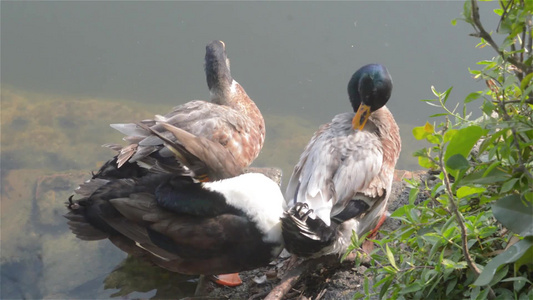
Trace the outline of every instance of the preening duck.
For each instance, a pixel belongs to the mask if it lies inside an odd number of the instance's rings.
[[[206,46],[205,63],[205,71],[207,83],[211,97],[210,102],[199,100],[194,100],[178,106],[158,120],[182,129],[194,135],[206,138],[222,145],[235,157],[238,167],[243,168],[249,166],[258,155],[263,145],[265,137],[265,127],[264,120],[258,108],[243,88],[231,75],[229,61],[226,54],[225,44],[221,41],[213,41]],[[120,153],[95,175],[96,178],[126,178],[134,176],[141,176],[149,170],[153,172],[182,172],[181,166],[175,160],[172,153],[164,144],[161,138],[153,134],[149,128],[156,130],[168,139],[175,140],[175,136],[154,119],[146,119],[138,123],[118,124],[111,124],[112,127],[125,134],[124,140],[130,143],[124,147],[114,144],[107,144],[111,148],[116,150]]]
[[[134,178],[94,178],[81,185],[77,192],[81,198],[77,200],[69,199],[67,217],[70,229],[81,240],[109,239],[113,244],[127,253],[145,258],[166,269],[185,274],[218,274],[244,271],[266,265],[283,250],[280,219],[284,206],[284,199],[278,184],[263,174],[249,173],[226,179],[208,182],[200,182],[195,178],[204,178],[206,174],[217,174],[220,167],[217,162],[234,165],[235,160],[226,148],[203,137],[197,137],[183,130],[168,124],[161,124],[175,136],[173,140],[162,137],[163,141],[173,156],[194,172],[194,176],[166,173],[150,173]],[[154,130],[156,136],[161,134]]]
[[[348,84],[348,94],[354,112],[337,114],[331,122],[321,126],[311,139],[301,156],[289,181],[285,196],[290,209],[284,213],[282,220],[283,234],[287,250],[292,253],[304,257],[315,257],[323,255],[344,253],[349,245],[352,230],[360,236],[375,228],[386,211],[387,203],[390,195],[395,166],[400,153],[401,143],[398,127],[391,113],[385,105],[390,98],[392,87],[392,80],[387,68],[378,64],[370,64],[360,68],[352,77]]]

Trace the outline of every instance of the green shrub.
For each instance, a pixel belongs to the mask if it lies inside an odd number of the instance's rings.
[[[382,232],[383,239],[374,241],[378,247],[371,255],[370,279],[365,279],[365,294],[356,294],[353,298],[432,299],[533,299],[533,116],[532,22],[533,1],[500,1],[500,9],[494,11],[501,19],[495,32],[504,38],[500,46],[482,26],[476,0],[469,0],[465,3],[462,21],[472,25],[475,31],[472,35],[480,39],[479,47],[492,47],[497,55],[492,59],[478,62],[480,70],[470,70],[475,79],[486,81],[487,89],[471,93],[462,101],[463,107],[451,109],[446,105],[452,91],[439,92],[431,87],[436,99],[422,101],[440,108],[443,112],[430,116],[440,121],[412,129],[415,138],[426,141],[431,145],[414,153],[422,167],[429,169],[433,180],[409,181],[411,188],[409,203],[395,211],[391,217],[401,220],[401,226],[393,232]],[[473,120],[465,105],[473,101],[480,102],[481,117]],[[426,200],[415,203],[420,193]],[[360,240],[354,238],[354,248]]]

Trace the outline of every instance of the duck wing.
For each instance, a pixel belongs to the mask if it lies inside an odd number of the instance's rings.
[[[354,116],[353,112],[336,115],[331,123],[323,125],[315,134],[304,151],[292,175],[287,188],[286,197],[289,201],[289,205],[293,205],[297,202],[307,203],[322,220],[329,226],[331,217],[342,212],[350,199],[356,194],[368,188],[373,179],[380,172],[383,159],[383,152],[379,150],[381,146],[377,136],[367,129],[363,131],[354,131],[351,127],[351,120]]]
[[[193,172],[193,176],[203,181],[210,181],[233,177],[242,173],[243,169],[237,162],[234,156],[226,148],[219,144],[201,136],[196,136],[180,128],[173,126],[162,120],[161,123],[165,129],[173,134],[175,141],[168,139],[166,136],[152,128],[148,128],[152,133],[163,141],[165,147],[171,151],[179,162],[184,165]]]
[[[332,180],[335,171],[338,165],[338,158],[340,154],[334,144],[328,141],[330,134],[333,130],[330,123],[321,126],[311,139],[309,143],[306,147],[294,169],[286,189],[285,197],[288,201],[288,206],[292,206],[299,202],[306,203],[316,211],[325,212],[321,215],[329,218],[329,213],[335,201],[336,196]]]
[[[126,162],[132,162],[145,161],[150,165],[154,164],[147,160],[148,156],[165,158],[173,156],[172,151],[165,146],[162,139],[145,128],[147,127],[160,133],[169,140],[176,141],[176,137],[157,121],[180,128],[192,134],[220,144],[227,148],[234,157],[239,157],[237,161],[242,168],[248,166],[259,153],[264,141],[264,135],[259,132],[254,120],[228,106],[214,104],[207,101],[195,100],[176,107],[169,113],[157,120],[142,120],[143,127],[133,123],[125,124],[111,124],[112,127],[126,135],[124,139],[131,144],[121,149],[118,158],[120,168]]]

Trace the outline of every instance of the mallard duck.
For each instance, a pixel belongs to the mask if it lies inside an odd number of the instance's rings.
[[[283,234],[287,250],[292,253],[304,257],[314,257],[330,254],[343,254],[348,248],[353,229],[358,237],[375,228],[385,212],[390,194],[395,166],[400,153],[401,143],[398,127],[390,111],[385,105],[390,98],[392,87],[392,79],[387,69],[379,64],[368,64],[355,72],[348,84],[349,98],[354,111],[336,115],[331,122],[321,126],[311,139],[294,170],[287,187],[285,197],[290,209],[284,213],[282,220]]]
[[[224,42],[220,41],[212,41],[206,46],[205,63],[206,78],[212,101],[194,100],[178,106],[158,120],[182,129],[196,136],[200,136],[221,144],[235,157],[238,167],[245,168],[257,157],[263,145],[265,137],[265,127],[264,120],[258,108],[240,84],[231,77],[229,62]],[[94,177],[99,178],[124,178],[141,176],[149,172],[164,172],[179,173],[183,171],[180,164],[176,162],[171,152],[164,144],[161,138],[155,135],[148,128],[156,130],[169,139],[175,140],[174,135],[166,130],[161,124],[154,119],[147,119],[138,123],[118,124],[111,124],[111,126],[125,135],[124,139],[130,143],[124,147],[114,144],[105,145],[119,152],[117,156],[106,164]]]
[[[65,216],[73,233],[82,240],[97,240],[107,238],[118,247],[128,253],[145,258],[166,269],[184,274],[200,274],[205,275],[229,273],[253,269],[267,264],[283,250],[280,219],[284,208],[284,199],[278,184],[263,174],[248,173],[217,181],[201,182],[197,180],[210,174],[214,177],[219,176],[220,164],[236,164],[236,160],[226,148],[203,137],[198,137],[164,122],[162,126],[174,135],[174,139],[168,139],[155,130],[150,129],[155,136],[160,136],[167,149],[194,174],[193,176],[167,173],[150,173],[134,178],[106,179],[94,178],[81,185],[76,192],[82,197],[77,200],[69,199],[68,206],[69,211]]]

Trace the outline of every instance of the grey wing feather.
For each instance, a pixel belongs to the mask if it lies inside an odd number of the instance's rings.
[[[334,143],[331,143],[331,133],[332,129],[331,124],[325,124],[316,132],[302,154],[299,162],[296,166],[290,180],[286,191],[286,195],[289,205],[293,205],[297,202],[302,202],[307,203],[314,209],[316,214],[327,224],[329,224],[329,212],[336,198],[331,179],[332,178],[338,163],[336,163],[339,154],[335,147]]]
[[[326,224],[330,224],[330,217],[339,213],[344,207],[347,201],[353,198],[355,194],[368,188],[373,179],[381,170],[383,158],[380,141],[377,135],[372,132],[376,128],[371,125],[363,131],[354,131],[351,127],[351,120],[354,116],[353,112],[336,115],[331,123],[323,125],[314,135],[304,152],[291,178],[287,189],[286,196],[289,201],[307,203]]]

